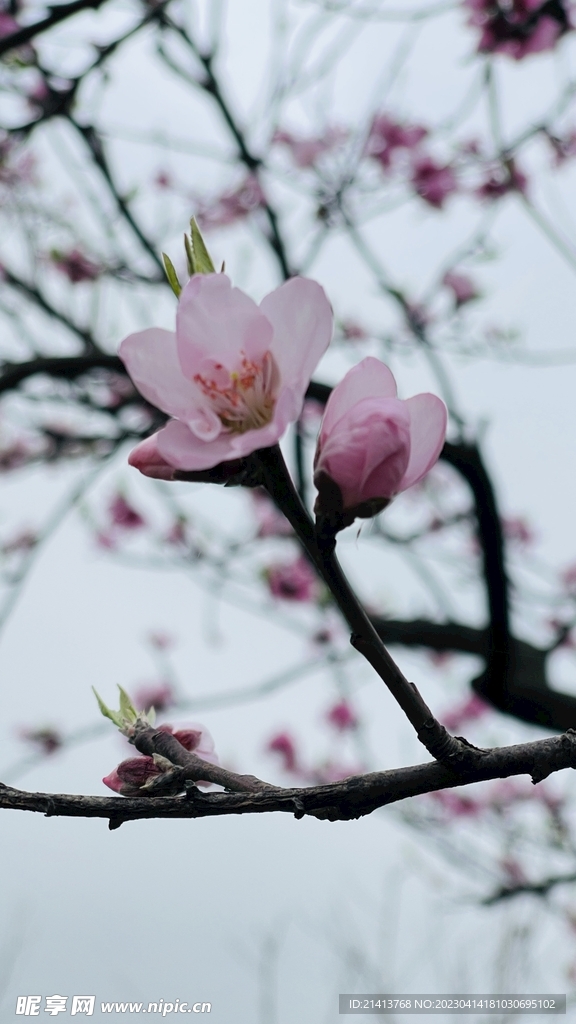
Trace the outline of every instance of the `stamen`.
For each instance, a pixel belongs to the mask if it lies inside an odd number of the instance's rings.
[[[279,377],[278,369],[271,353],[267,351],[260,364],[250,360],[242,352],[239,369],[229,372],[228,381],[217,380],[201,374],[195,374],[194,380],[208,399],[213,409],[226,429],[232,433],[241,433],[266,426],[272,419],[277,396],[276,394]],[[224,376],[222,363],[214,363],[214,369],[219,376]]]

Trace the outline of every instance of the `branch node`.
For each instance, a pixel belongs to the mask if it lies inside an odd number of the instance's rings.
[[[293,797],[292,803],[295,809],[294,812],[294,817],[298,820],[305,816],[305,808],[303,803],[301,799],[297,797]]]

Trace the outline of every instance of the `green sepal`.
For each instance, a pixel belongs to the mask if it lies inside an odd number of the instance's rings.
[[[196,271],[195,266],[194,255],[190,239],[187,234],[184,234],[184,243],[186,255],[188,272],[191,277]]]
[[[122,728],[123,722],[121,714],[113,711],[107,707],[93,686],[92,688],[98,703],[101,714],[113,722],[118,729]]]
[[[167,279],[173,291],[177,298],[181,295],[182,287],[180,283],[175,269],[172,262],[167,254],[162,253],[162,258]]]
[[[119,684],[118,686],[120,697],[120,715],[122,720],[134,723],[138,717],[138,711],[134,708],[129,696],[123,688]]]
[[[209,254],[196,220],[192,217],[190,223],[192,250],[192,257],[193,273],[199,273],[208,274],[216,272],[213,262]]]

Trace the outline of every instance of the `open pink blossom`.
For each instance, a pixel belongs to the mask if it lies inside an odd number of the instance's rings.
[[[259,307],[223,274],[196,274],[189,280],[180,296],[174,333],[155,327],[129,336],[120,345],[120,354],[135,385],[145,398],[172,417],[167,425],[132,451],[129,462],[147,475],[171,478],[170,468],[186,471],[203,471],[224,462],[239,459],[260,448],[274,446],[290,423],[298,418],[311,375],[330,342],[332,331],[332,311],[323,289],[311,280],[294,277],[264,298]]]
[[[445,437],[447,414],[445,404],[433,394],[419,394],[405,401],[398,399],[395,379],[387,366],[374,357],[367,357],[351,370],[334,389],[327,403],[316,451],[314,480],[319,492],[316,507],[317,516],[339,516],[338,528],[351,523],[356,516],[369,517],[384,508],[394,496],[421,480],[438,459]]]
[[[451,166],[438,163],[427,155],[422,155],[415,160],[413,164],[411,181],[415,190],[422,199],[435,208],[441,209],[449,196],[457,191],[458,185],[455,173]]]

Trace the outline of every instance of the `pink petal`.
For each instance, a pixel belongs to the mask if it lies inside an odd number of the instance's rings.
[[[447,423],[447,410],[441,399],[429,393],[423,393],[406,400],[405,404],[410,412],[410,428],[411,450],[408,466],[398,488],[399,492],[405,490],[422,479],[436,462],[444,443]]]
[[[159,454],[157,439],[157,433],[139,443],[131,452],[128,459],[129,464],[133,467],[139,470],[142,474],[152,478],[169,480],[173,480],[174,468]]]
[[[223,433],[217,438],[209,442],[201,440],[190,430],[186,424],[178,420],[172,420],[156,434],[158,450],[161,457],[176,469],[192,471],[196,471],[211,468],[221,462],[235,458],[231,445],[232,435]]]
[[[271,349],[279,369],[282,382],[303,400],[305,390],[320,359],[330,344],[333,327],[333,316],[331,307],[323,288],[315,282],[304,278],[294,277],[264,298],[260,305],[261,310],[273,327],[274,333]]]
[[[343,379],[334,389],[327,403],[321,430],[321,437],[331,430],[341,417],[355,404],[365,398],[395,398],[397,394],[396,382],[392,373],[386,365],[374,357],[367,357],[348,372]]]
[[[230,279],[224,274],[199,274],[192,277],[182,291],[177,309],[176,330],[178,354],[184,374],[191,379],[205,368],[205,361],[222,365],[229,370],[235,370],[238,365],[241,351],[249,360],[259,361],[270,346],[272,339],[272,326],[253,301],[239,289],[231,287]]]
[[[176,349],[176,334],[156,327],[129,335],[120,345],[119,355],[125,365],[132,380],[142,395],[156,407],[171,415],[184,418],[191,409],[202,403],[203,399],[195,385],[184,377]]]

